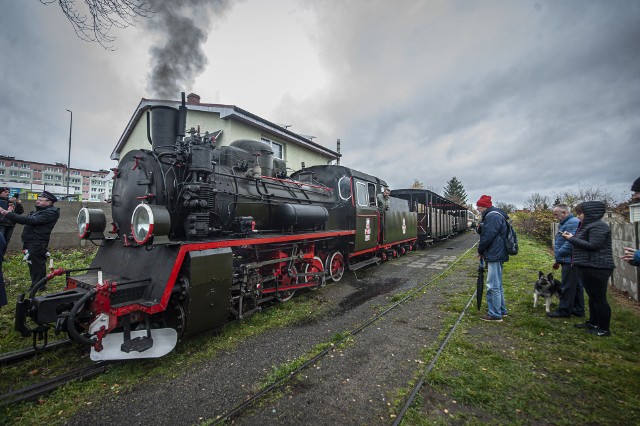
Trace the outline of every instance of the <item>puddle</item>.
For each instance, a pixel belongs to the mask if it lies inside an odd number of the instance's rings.
[[[394,278],[368,277],[356,281],[351,285],[356,288],[356,291],[340,302],[340,308],[346,311],[352,309],[377,296],[388,293],[397,289],[408,281],[404,278]]]

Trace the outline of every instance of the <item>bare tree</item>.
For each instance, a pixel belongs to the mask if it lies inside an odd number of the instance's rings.
[[[423,189],[425,188],[424,184],[417,179],[414,179],[414,181],[411,187],[413,189]]]
[[[514,213],[517,208],[514,204],[502,202],[496,202],[494,206],[504,211],[509,214]]]
[[[545,210],[549,209],[549,203],[550,205],[549,198],[545,196],[538,193],[535,193],[530,195],[528,199],[525,202],[525,207],[532,211]]]
[[[108,50],[113,50],[114,36],[108,35],[112,28],[124,28],[134,25],[136,17],[148,18],[153,16],[154,12],[149,1],[138,0],[37,0],[44,5],[58,3],[64,14],[71,23],[77,36],[83,40],[98,43]]]
[[[567,205],[572,209],[578,204],[585,201],[602,201],[609,207],[614,206],[620,203],[611,193],[601,186],[596,187],[582,187],[577,190],[568,190],[556,195],[556,199]]]

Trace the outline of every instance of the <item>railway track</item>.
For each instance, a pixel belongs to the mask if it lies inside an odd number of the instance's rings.
[[[10,392],[0,396],[0,406],[4,406],[17,403],[37,400],[38,397],[47,394],[60,387],[71,382],[90,378],[103,373],[107,371],[108,362],[101,362],[73,370],[56,377]]]
[[[292,371],[285,377],[269,385],[225,412],[214,420],[214,424],[220,424],[233,420],[270,393],[282,387],[311,366],[315,365],[320,360],[334,350],[334,347],[328,347],[305,362]],[[445,274],[454,266],[470,251],[475,248],[475,244],[461,255],[445,269],[426,283],[415,288],[402,298],[358,327],[343,334],[342,338],[333,344],[337,346],[345,342],[350,338],[360,333],[412,298]],[[416,395],[424,383],[424,380],[429,371],[434,367],[437,360],[441,353],[444,349],[474,298],[476,293],[474,293],[460,314],[456,322],[449,331],[446,337],[441,343],[438,350],[424,372],[421,379],[414,389],[397,418],[394,424],[399,424]]]
[[[43,349],[35,349],[31,348],[23,349],[18,350],[0,354],[0,366],[10,365],[33,357],[56,348],[67,346],[71,344],[71,340],[59,340],[49,344]]]

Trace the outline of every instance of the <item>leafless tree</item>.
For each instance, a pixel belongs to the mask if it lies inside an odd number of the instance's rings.
[[[514,204],[502,202],[496,202],[494,206],[504,211],[509,214],[514,213],[517,208]]]
[[[549,209],[550,205],[549,198],[545,196],[538,193],[535,193],[530,195],[528,199],[525,202],[525,208],[534,211],[541,210],[545,210]]]
[[[414,181],[411,187],[413,189],[423,189],[425,188],[424,184],[417,179],[414,179]]]
[[[109,34],[113,27],[124,28],[134,25],[136,17],[148,18],[154,15],[150,1],[139,0],[37,0],[44,5],[58,3],[62,11],[72,25],[77,36],[83,40],[98,43],[108,50],[113,50],[113,44],[115,37]]]
[[[578,204],[585,201],[602,201],[609,207],[619,204],[621,201],[616,199],[610,192],[601,186],[596,187],[582,187],[575,190],[568,190],[556,195],[556,199],[559,199],[563,203],[568,205],[572,209]]]

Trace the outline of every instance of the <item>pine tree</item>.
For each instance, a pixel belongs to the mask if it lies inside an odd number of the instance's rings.
[[[444,188],[443,196],[461,205],[465,205],[467,201],[467,195],[461,182],[454,176],[449,180]]]

